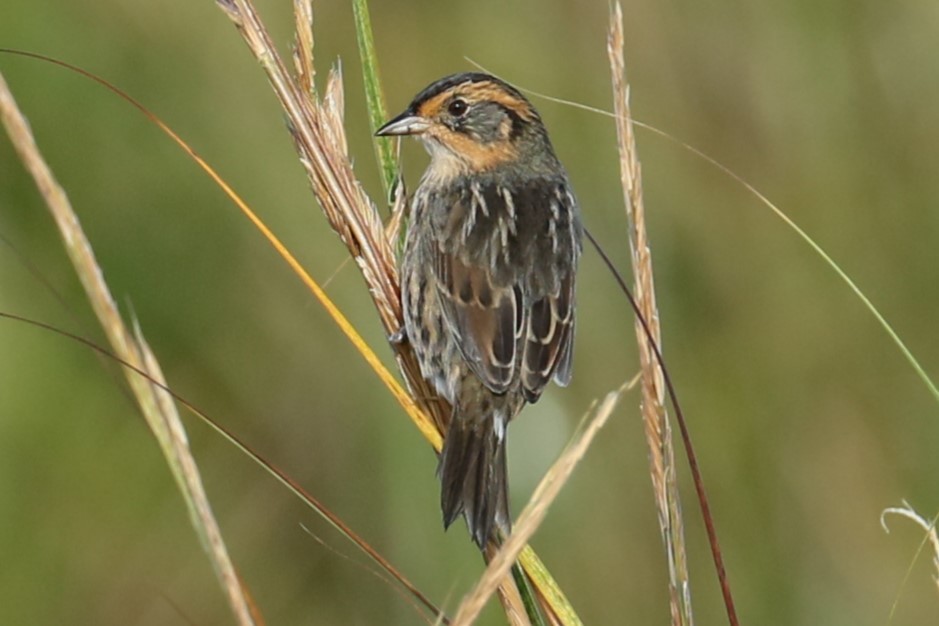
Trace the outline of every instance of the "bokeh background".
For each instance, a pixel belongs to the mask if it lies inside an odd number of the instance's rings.
[[[905,498],[928,517],[939,511],[939,405],[861,304],[808,247],[738,184],[672,142],[638,131],[666,354],[694,435],[743,624],[792,625],[939,624],[939,600],[928,555],[915,556],[923,533],[898,519],[885,534],[878,517]],[[319,497],[439,603],[452,608],[482,570],[461,525],[442,533],[433,455],[401,410],[280,259],[195,165],[131,107],[86,79],[40,62],[0,54],[0,66],[76,208],[116,297],[139,319],[173,386]],[[635,115],[712,155],[765,193],[819,241],[880,307],[932,376],[939,379],[939,55],[939,5],[933,1],[709,2],[639,0],[624,4],[628,69]],[[113,373],[85,347],[38,329],[0,319],[0,624],[223,624],[232,621],[156,445]],[[5,0],[0,11],[0,46],[46,53],[82,66],[126,89],[164,118],[232,183],[286,242],[327,289],[389,363],[389,351],[359,276],[313,202],[274,97],[230,22],[211,2]],[[471,68],[466,56],[522,87],[607,109],[611,100],[605,46],[609,4],[571,0],[445,3],[430,1],[373,2],[372,15],[388,106],[396,112],[431,79]],[[362,567],[363,558],[283,487],[192,417],[187,422],[212,502],[241,573],[270,624],[415,624],[419,618],[398,592]],[[532,541],[588,624],[668,624],[665,564],[651,493],[636,393],[625,399]],[[586,253],[581,276],[575,377],[570,389],[553,389],[511,427],[512,505],[518,511],[591,402],[636,373],[632,315],[594,254]],[[42,202],[4,138],[0,143],[0,308],[103,341]],[[625,270],[627,253],[612,120],[536,98],[577,190],[587,223]],[[380,192],[366,120],[349,2],[315,2],[319,70],[341,58],[346,77],[348,131],[357,171],[375,198]],[[695,612],[699,624],[723,624],[721,602],[684,461],[681,468]],[[284,50],[290,38],[290,2],[266,0],[259,5]],[[405,175],[414,185],[427,158],[413,141],[404,148]],[[481,623],[503,623],[491,607]]]

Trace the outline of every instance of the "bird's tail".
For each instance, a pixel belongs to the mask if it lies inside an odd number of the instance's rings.
[[[441,482],[441,504],[445,527],[449,527],[460,514],[464,514],[472,539],[482,549],[497,526],[508,533],[510,520],[508,504],[505,435],[506,420],[497,413],[488,415],[482,419],[463,415],[456,409],[452,417],[439,461],[438,472]]]

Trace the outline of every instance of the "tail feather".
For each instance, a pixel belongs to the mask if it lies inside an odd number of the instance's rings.
[[[462,512],[465,518],[472,538],[480,548],[484,547],[494,528],[501,527],[508,531],[510,517],[508,507],[505,437],[505,424],[496,424],[498,417],[492,416],[482,420],[468,419],[454,412],[443,447],[437,472],[441,481],[441,505],[445,527],[449,527]]]

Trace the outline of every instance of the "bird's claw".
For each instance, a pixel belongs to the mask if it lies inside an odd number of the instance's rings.
[[[389,343],[395,346],[399,346],[404,344],[407,340],[407,332],[404,324],[394,332],[388,336]]]

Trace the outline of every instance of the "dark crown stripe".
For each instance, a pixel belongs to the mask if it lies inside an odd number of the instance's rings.
[[[465,72],[451,75],[440,79],[429,85],[414,98],[409,108],[414,113],[420,104],[437,96],[459,85],[470,83],[489,82],[499,86],[514,97],[523,102],[527,102],[526,98],[516,89],[507,83],[489,74],[478,72]]]

